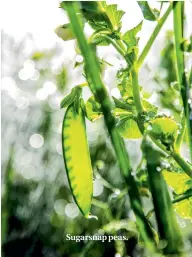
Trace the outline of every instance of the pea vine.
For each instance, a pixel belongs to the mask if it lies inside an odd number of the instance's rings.
[[[136,177],[134,176],[128,153],[124,143],[124,139],[142,139],[142,147],[143,157],[142,161],[146,167],[149,186],[152,197],[154,209],[160,240],[165,241],[166,245],[162,250],[164,254],[180,254],[183,250],[183,241],[173,207],[185,200],[190,207],[191,191],[192,165],[190,161],[185,159],[179,152],[186,133],[190,156],[192,162],[192,128],[190,120],[190,110],[189,92],[191,75],[186,74],[185,69],[184,51],[191,51],[191,41],[183,39],[184,31],[184,2],[171,2],[162,16],[162,4],[160,10],[152,9],[146,1],[139,1],[138,3],[145,19],[157,23],[143,50],[139,53],[139,39],[138,34],[142,29],[143,21],[125,33],[121,33],[123,11],[118,9],[117,4],[109,5],[104,2],[67,2],[61,2],[60,7],[66,11],[71,22],[56,28],[56,34],[65,41],[76,39],[83,61],[76,65],[83,65],[83,75],[86,79],[85,83],[75,86],[67,96],[61,101],[61,108],[67,108],[63,123],[62,138],[64,159],[70,185],[74,198],[82,213],[87,217],[92,217],[90,213],[92,194],[92,174],[88,147],[86,135],[85,118],[92,122],[94,122],[103,117],[112,143],[121,172],[125,182],[131,205],[141,237],[151,253],[159,252],[154,230],[149,221],[149,216],[144,213],[140,190],[138,185],[140,166]],[[148,101],[142,88],[138,77],[141,68],[153,44],[169,15],[173,11],[173,23],[175,39],[175,49],[177,72],[177,81],[183,108],[179,125],[173,117],[158,113],[159,108]],[[97,56],[96,48],[100,46],[109,46],[113,46],[126,64],[126,67],[119,69],[117,73],[117,87],[121,94],[120,98],[111,97],[108,93],[102,79],[102,70],[104,65],[111,65]],[[82,96],[83,87],[89,87],[93,94],[85,103]],[[176,185],[180,180],[181,175],[188,188],[183,192],[178,192]],[[92,35],[87,39],[83,31],[86,22],[94,29]],[[172,204],[167,185],[173,188],[176,197]],[[92,202],[97,205],[95,198]]]

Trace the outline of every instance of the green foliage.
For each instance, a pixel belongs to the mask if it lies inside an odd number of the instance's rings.
[[[158,18],[160,14],[159,10],[155,9],[155,8],[153,9],[150,7],[148,2],[146,1],[138,1],[138,5],[139,5],[142,11],[143,15],[146,20],[152,21],[156,21]]]
[[[150,134],[155,138],[158,139],[160,139],[163,144],[165,144],[168,149],[173,146],[175,140],[177,135],[178,127],[177,123],[172,119],[168,117],[158,117],[160,118],[155,118],[155,119],[151,121],[150,126],[148,129]]]
[[[164,170],[163,173],[163,175],[167,183],[176,195],[184,194],[185,193],[190,191],[192,187],[192,179],[189,178],[185,173],[181,173],[171,172]],[[192,197],[189,197],[189,198],[175,204],[174,205],[176,211],[180,216],[184,218],[191,219],[192,217]],[[177,199],[177,198],[178,197],[174,198]]]
[[[94,3],[90,2],[82,1],[81,4],[81,9],[84,15],[88,22],[93,28],[97,30],[98,29],[108,28],[112,31],[111,32],[115,31],[119,31],[121,28],[121,19],[124,13],[123,11],[119,10],[117,10],[117,5],[113,4],[114,5],[107,5],[105,1],[95,2]]]
[[[137,35],[139,31],[140,32],[142,28],[143,21],[141,21],[137,26],[132,29],[127,31],[122,37],[122,39],[126,44],[128,48],[128,53],[129,53],[138,46],[139,37],[138,39]]]
[[[132,119],[131,120],[128,116],[128,118],[125,118],[121,119],[119,123],[117,124],[118,130],[121,136],[127,139],[138,139],[142,137],[142,135],[140,131],[136,122]]]
[[[114,104],[115,102],[115,107],[119,109],[122,109],[122,111],[132,112],[133,110],[133,104],[126,101],[120,100],[116,98],[113,96]]]
[[[122,256],[133,256],[135,252],[142,256],[171,255],[179,254],[181,238],[173,207],[181,218],[191,218],[192,214],[191,201],[191,183],[192,165],[181,156],[175,142],[180,132],[184,133],[181,128],[180,115],[183,107],[180,93],[180,85],[177,80],[175,65],[176,61],[172,39],[172,35],[166,40],[159,67],[156,67],[157,71],[155,77],[152,82],[149,77],[149,88],[154,85],[154,81],[159,84],[161,99],[162,106],[158,103],[158,107],[151,103],[144,89],[146,85],[140,79],[140,68],[152,45],[172,8],[172,2],[163,16],[159,19],[159,11],[151,8],[147,2],[139,1],[145,20],[159,21],[138,59],[138,34],[142,28],[143,21],[123,35],[121,31],[121,22],[124,12],[118,9],[117,5],[109,5],[105,2],[91,1],[74,2],[64,1],[60,5],[68,14],[70,22],[57,28],[56,32],[64,41],[76,39],[78,46],[77,53],[82,55],[84,61],[75,63],[75,67],[82,65],[78,70],[87,81],[83,84],[74,86],[71,91],[61,102],[60,108],[67,108],[63,121],[62,134],[62,147],[65,167],[70,189],[63,177],[63,164],[55,166],[63,160],[60,155],[58,126],[61,119],[62,110],[56,112],[51,110],[52,95],[43,107],[42,117],[39,125],[29,124],[32,130],[31,134],[39,132],[44,138],[45,146],[34,153],[42,154],[43,168],[50,173],[43,174],[44,180],[35,182],[28,178],[23,180],[29,183],[26,200],[31,217],[25,209],[20,210],[23,202],[19,201],[18,190],[13,190],[18,208],[12,207],[16,217],[27,216],[23,221],[28,225],[34,222],[33,214],[39,215],[38,220],[30,231],[35,235],[35,243],[30,240],[31,247],[24,256],[29,255],[40,256],[32,252],[31,248],[37,249],[36,238],[43,239],[38,245],[45,244],[57,250],[55,254],[44,249],[40,251],[52,256],[106,256],[118,254]],[[103,82],[104,72],[111,64],[101,58],[97,47],[110,45],[117,50],[117,58],[123,58],[125,66],[120,66],[116,76],[120,97],[112,97]],[[63,236],[69,233],[73,235],[112,235],[117,236],[126,235],[127,240],[120,242],[103,243],[91,241],[81,244],[71,240],[63,244]],[[49,75],[49,65],[39,69],[42,63],[51,58],[47,53],[35,52],[31,58],[41,77]],[[62,67],[59,74],[53,75],[59,92],[55,93],[56,97],[60,98],[61,94],[66,94],[66,68]],[[42,192],[42,197],[37,202],[36,210],[30,203],[32,187]],[[145,213],[152,201],[157,219],[149,223]],[[91,37],[87,40],[83,32],[85,21],[94,29]],[[93,95],[84,103],[82,92],[89,85]],[[67,214],[71,205],[83,214],[73,218]],[[174,119],[157,113],[167,107],[174,115]],[[96,123],[87,122],[92,136],[88,147],[85,119]],[[190,51],[190,43],[183,39],[180,46],[182,51]],[[106,140],[106,133],[101,124],[96,122],[100,117],[104,121],[111,141]],[[93,181],[97,190],[100,186],[104,190],[93,199]],[[27,134],[22,147],[26,149],[31,142],[31,136]],[[89,220],[84,218],[91,218],[90,209],[93,214],[98,216],[98,220]],[[172,202],[165,181],[173,191],[173,197]],[[179,107],[176,112],[174,100],[179,100]],[[139,149],[141,140],[136,139],[143,139],[142,156]],[[27,233],[22,227],[17,234],[23,234]],[[12,240],[15,230],[13,234],[8,235],[7,239]],[[9,224],[9,219],[5,220],[4,225]],[[166,163],[170,171],[165,170]],[[77,206],[72,201],[71,193]],[[10,207],[13,202],[10,197]],[[132,219],[132,210],[135,216]],[[57,155],[53,154],[57,149]]]
[[[154,118],[157,113],[158,109],[158,107],[152,104],[148,101],[146,99],[142,99],[142,105],[144,109],[144,110],[146,113],[149,119],[150,119]]]
[[[118,82],[119,82],[117,86],[118,86],[120,92],[122,97],[125,101],[133,97],[132,83],[132,79],[128,69],[122,69],[118,71],[117,76]]]
[[[101,109],[101,107],[99,103],[95,100],[94,96],[93,96],[89,98],[85,105],[86,112],[86,116],[89,120],[93,122],[97,120],[103,116]]]

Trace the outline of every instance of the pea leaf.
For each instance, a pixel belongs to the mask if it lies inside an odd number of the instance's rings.
[[[186,192],[187,191],[191,190],[192,186],[192,179],[191,179],[184,173],[169,172],[165,170],[163,171],[163,175],[167,183],[172,189],[176,194],[182,194]],[[181,217],[186,218],[192,218],[192,197],[189,198],[175,204],[174,203],[174,207],[176,211]]]
[[[120,121],[117,125],[118,130],[121,136],[127,139],[138,139],[142,137],[142,135],[140,131],[136,122],[132,119],[131,120],[128,116],[128,118],[124,118],[121,120]]]
[[[167,150],[170,150],[174,143],[175,139],[177,135],[178,127],[177,123],[172,119],[168,117],[160,117],[152,120],[148,129],[149,133],[150,134],[158,140],[162,140],[161,141],[167,148]]]
[[[62,142],[64,161],[70,187],[75,201],[83,215],[88,219],[91,206],[92,197],[93,191],[93,186],[92,171],[90,155],[87,141],[85,123],[85,119],[82,109],[78,114],[75,110],[73,105],[70,105],[67,110],[64,117],[62,131]]]
[[[168,185],[173,189],[176,194],[182,194],[187,191],[187,190],[191,188],[192,184],[192,179],[190,179],[188,175],[185,173],[170,172],[166,170],[163,170],[163,174]]]
[[[157,114],[158,108],[158,107],[152,104],[148,101],[145,99],[143,99],[142,102],[142,106],[143,106],[145,111],[146,111],[148,116],[150,117],[148,118],[152,118]]]
[[[81,3],[82,11],[89,24],[91,25],[93,29],[109,28],[112,31],[120,30],[121,28],[121,19],[124,14],[124,12],[120,10],[117,9],[117,5],[116,4],[108,5],[103,1],[94,2],[94,1],[88,2],[90,1],[82,1]]]
[[[120,91],[120,93],[123,98],[123,100],[127,100],[128,98],[133,97],[132,88],[132,79],[127,69],[122,69],[118,71],[117,76],[118,82],[119,80],[118,87]]]
[[[121,20],[125,12],[121,10],[119,10],[118,11],[117,6],[116,4],[108,5],[103,1],[104,2],[100,2],[100,3],[105,11],[113,27],[113,30],[116,31],[121,29],[122,23],[121,25]]]
[[[155,8],[153,9],[150,7],[147,1],[138,1],[138,4],[140,7],[144,17],[146,20],[153,21],[157,20],[157,17],[158,19],[160,13],[159,10],[155,9]]]
[[[132,111],[133,106],[131,104],[125,103],[125,102],[118,99],[113,96],[113,98],[116,108],[120,108],[128,111]]]
[[[162,133],[165,134],[173,134],[175,135],[177,131],[178,127],[177,123],[172,119],[168,117],[158,117],[160,118],[156,118],[152,121],[151,126],[152,124],[152,130],[154,134],[158,135]]]
[[[139,39],[137,36],[138,33],[142,28],[143,21],[141,21],[138,25],[130,30],[127,31],[122,37],[122,39],[128,47],[129,53],[133,48],[137,47]]]
[[[88,100],[85,105],[86,112],[86,116],[89,120],[93,122],[97,120],[103,116],[101,109],[101,107],[99,103],[95,100],[94,96],[91,96]]]

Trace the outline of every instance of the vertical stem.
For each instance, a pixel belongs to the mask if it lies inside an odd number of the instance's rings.
[[[189,89],[187,79],[185,73],[185,69],[184,54],[182,50],[181,49],[181,45],[183,38],[184,8],[184,2],[180,1],[175,1],[173,4],[173,19],[174,25],[175,45],[175,49],[177,64],[176,62],[177,70],[177,77],[180,87],[181,96],[183,104],[184,110],[184,114],[182,115],[185,115],[186,122],[184,122],[183,125],[186,123],[186,129],[188,136],[189,145],[190,151],[190,157],[192,162],[192,128],[190,125],[190,119],[189,115],[190,111],[190,107],[188,101],[188,94]],[[182,143],[179,136],[176,143],[176,144],[179,148],[181,144]],[[184,132],[184,125],[181,131],[183,134]]]
[[[65,6],[70,20],[73,31],[76,36],[81,52],[84,57],[86,71],[88,78],[92,84],[91,89],[95,95],[96,98],[101,105],[102,110],[104,117],[105,123],[109,133],[117,158],[119,165],[126,182],[128,186],[128,191],[132,208],[136,216],[137,224],[142,237],[147,247],[153,250],[155,249],[154,245],[153,234],[146,218],[143,211],[141,201],[136,183],[134,178],[131,173],[131,167],[128,155],[124,143],[117,130],[115,126],[115,120],[111,112],[112,108],[112,104],[105,88],[101,79],[99,70],[99,66],[95,54],[92,50],[85,37],[83,31],[76,14],[77,3],[73,2],[66,2]]]
[[[156,38],[159,33],[159,32],[164,24],[172,9],[172,2],[164,14],[158,22],[158,23],[150,37],[141,54],[137,62],[137,67],[140,68],[144,61],[144,60],[148,53]]]
[[[138,113],[142,113],[143,112],[143,108],[141,102],[140,93],[140,89],[138,79],[138,72],[135,66],[133,66],[131,73],[132,74],[132,78],[133,92],[133,96],[135,105],[138,112]]]
[[[179,228],[173,208],[168,189],[165,181],[161,172],[159,171],[161,162],[160,157],[160,153],[155,150],[145,141],[143,147],[144,153],[146,157],[147,163],[148,175],[149,183],[152,195],[154,208],[155,213],[159,232],[160,236],[160,240],[163,240],[165,244],[165,248],[163,250],[164,254],[176,254],[182,251],[183,244],[182,239]]]

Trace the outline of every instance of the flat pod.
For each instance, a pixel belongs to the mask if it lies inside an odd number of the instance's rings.
[[[64,117],[62,131],[62,137],[63,155],[69,183],[74,199],[80,210],[84,216],[88,218],[90,210],[93,191],[93,186],[92,169],[90,155],[86,135],[85,118],[81,109],[78,115],[72,104],[67,109]]]

